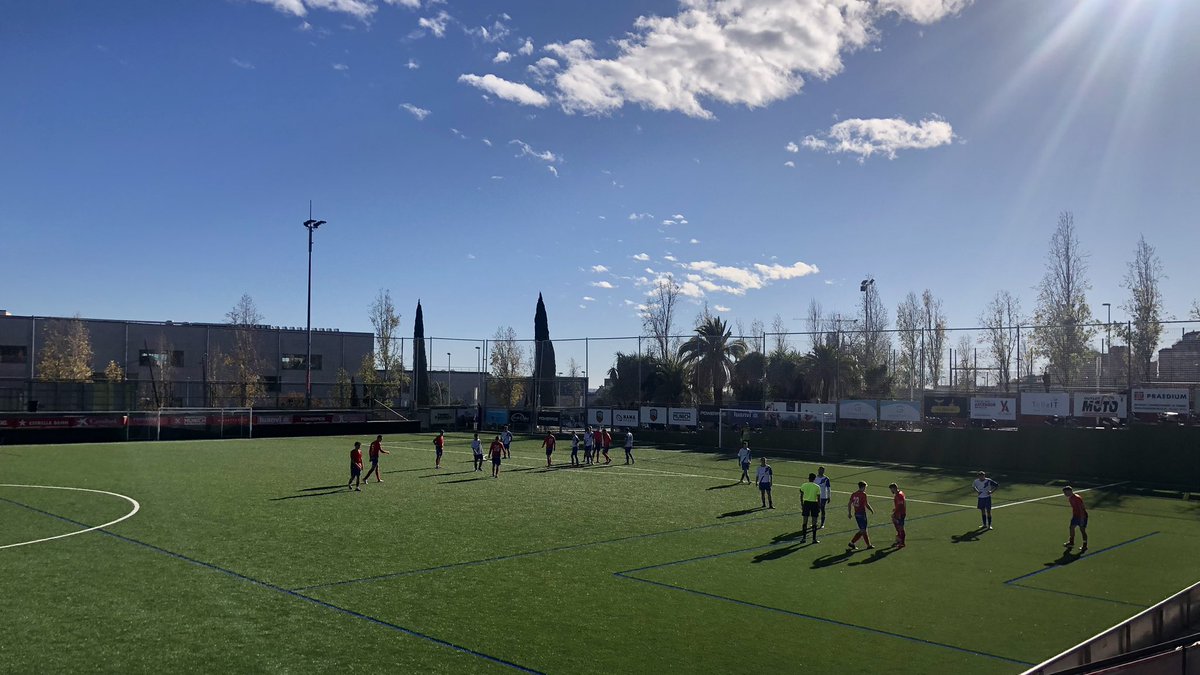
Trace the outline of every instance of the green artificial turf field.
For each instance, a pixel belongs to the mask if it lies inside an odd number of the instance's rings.
[[[1071,646],[1198,580],[1200,501],[1141,496],[1121,484],[1082,492],[1091,515],[1091,550],[1081,557],[1062,554],[1070,511],[1058,482],[1019,482],[1000,475],[993,531],[980,532],[969,474],[871,465],[828,465],[836,494],[819,544],[799,544],[798,487],[814,464],[774,460],[776,510],[760,510],[757,488],[734,483],[740,473],[727,455],[638,447],[636,466],[626,467],[617,448],[613,465],[546,471],[538,440],[518,439],[499,479],[472,471],[467,435],[450,436],[443,470],[433,470],[432,435],[385,437],[384,483],[346,492],[350,437],[0,447],[0,671],[415,672],[798,672],[803,668],[924,673],[1014,673]],[[844,503],[858,480],[871,483],[873,551],[845,552],[853,527]],[[897,481],[909,497],[908,547],[894,550],[887,483]],[[135,508],[135,514],[102,530],[15,546],[119,520]],[[104,492],[35,488],[30,485],[82,488]],[[556,463],[568,459],[561,442]]]

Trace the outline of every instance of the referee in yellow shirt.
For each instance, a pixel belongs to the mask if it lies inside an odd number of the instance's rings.
[[[801,533],[800,542],[805,542],[811,517],[812,539],[813,543],[820,543],[816,536],[819,523],[821,491],[820,486],[815,483],[816,475],[810,473],[807,481],[800,486],[803,523]]]

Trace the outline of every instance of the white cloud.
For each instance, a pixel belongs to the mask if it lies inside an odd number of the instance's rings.
[[[616,54],[602,57],[589,39],[547,45],[544,49],[567,63],[554,80],[562,107],[569,112],[605,114],[630,104],[656,110],[675,111],[701,118],[714,117],[703,101],[757,108],[798,94],[807,79],[827,80],[843,71],[843,57],[878,40],[880,20],[892,14],[927,25],[962,10],[971,0],[707,0],[682,0],[679,13],[673,16],[640,16],[629,33],[612,41]]]
[[[544,107],[549,104],[549,100],[545,95],[522,83],[518,83],[503,79],[491,74],[480,76],[473,74],[464,74],[459,76],[458,82],[467,84],[492,94],[502,99],[536,107]]]
[[[629,299],[624,299],[622,302],[623,305],[628,306],[635,306],[638,304],[633,301]]]
[[[306,16],[309,9],[319,9],[348,14],[363,20],[368,19],[376,10],[375,0],[255,0],[261,3],[270,5],[279,11],[301,17]]]
[[[609,268],[603,265],[598,265],[591,266],[591,271],[595,273],[604,273],[609,272]]]
[[[438,38],[444,37],[448,23],[453,20],[449,14],[443,10],[438,12],[438,14],[432,17],[421,17],[418,21],[418,25],[422,28],[427,30]]]
[[[915,124],[900,118],[868,119],[847,119],[833,125],[828,131],[818,136],[807,136],[802,142],[805,148],[832,153],[858,154],[860,162],[877,153],[894,160],[898,151],[910,149],[928,149],[951,143],[955,137],[951,125],[940,117],[930,116]]]
[[[799,146],[794,142],[789,141],[785,147],[785,150],[790,153],[799,153]]]
[[[699,244],[700,242],[697,238],[693,238],[689,240],[689,244]]]
[[[771,280],[784,280],[796,278],[818,273],[819,269],[815,266],[801,262],[797,262],[790,266],[785,266],[777,264],[768,265],[762,264],[755,264],[754,268],[764,279]]]
[[[590,285],[594,287],[605,289],[613,289],[617,287],[611,283],[607,281],[599,281],[597,282],[592,282]]]
[[[510,61],[512,58],[512,54],[506,51],[501,50],[493,57],[492,62],[495,63],[504,63]]]
[[[744,295],[747,291],[761,289],[774,282],[792,279],[818,273],[818,267],[802,262],[797,262],[789,266],[757,263],[748,268],[724,265],[708,260],[703,260],[678,264],[689,273],[684,278],[700,290],[706,292],[719,292],[739,296]]]
[[[502,21],[498,19],[490,26],[481,26],[474,28],[465,28],[464,32],[468,34],[479,38],[486,42],[493,43],[498,42],[506,37],[510,34],[510,30]],[[509,17],[505,14],[500,17],[506,21]]]
[[[448,130],[455,136],[462,140],[466,140],[469,138],[465,134],[458,129],[452,127]]]
[[[633,259],[639,261],[648,261],[651,257],[645,253],[639,253],[632,256]]]
[[[713,307],[716,311],[721,312],[730,312],[731,308],[727,306],[724,306],[716,303]]]
[[[503,180],[504,177],[500,175],[493,175],[489,177],[492,180]]]
[[[676,262],[677,260],[676,256],[670,255],[664,255],[663,259],[670,262]]]
[[[552,73],[559,68],[559,62],[551,57],[542,57],[533,64],[528,66],[527,69],[537,82],[542,83],[547,81]]]
[[[465,258],[472,260],[476,259],[476,255],[472,253],[467,253]]]
[[[252,63],[235,58],[231,57],[230,61],[232,65],[242,69],[250,70],[254,70],[256,68]]]
[[[678,221],[682,221],[686,223],[685,216],[677,213],[677,214],[672,215],[672,218]]]
[[[345,64],[341,63],[335,63],[331,67],[336,71],[349,71],[349,66]]]
[[[552,165],[550,165],[546,167],[551,174],[553,174],[553,176],[557,178],[559,175],[558,169]]]
[[[654,218],[653,214],[647,213],[642,213],[634,212],[629,214],[628,219],[632,221],[647,219],[652,219]]]
[[[488,147],[492,147],[493,143],[488,138],[484,138],[480,141]]]
[[[794,168],[795,166],[795,162],[790,160],[784,163],[784,166],[790,168]]]
[[[583,296],[582,299],[583,301],[590,302],[595,301],[595,298],[591,296]]]
[[[406,69],[412,70],[419,69],[420,67],[419,63],[413,60],[414,59],[409,59],[405,65]]]
[[[531,40],[526,39],[522,45],[518,50],[518,54],[522,55],[527,56],[532,54],[534,50],[534,46]]]
[[[518,146],[519,152],[516,157],[531,157],[543,161],[551,163],[560,162],[562,158],[551,151],[536,151],[527,143],[518,139],[514,139],[508,144]]]
[[[411,103],[401,103],[399,107],[413,115],[417,120],[422,121],[431,114],[430,110],[419,107]]]

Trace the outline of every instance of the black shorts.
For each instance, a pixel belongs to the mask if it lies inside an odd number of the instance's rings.
[[[820,511],[820,502],[810,501],[804,501],[802,504],[802,517],[814,517],[819,515]]]
[[[498,467],[501,463],[501,458],[492,458],[492,464]]]

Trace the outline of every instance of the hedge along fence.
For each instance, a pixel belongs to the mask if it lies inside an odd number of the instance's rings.
[[[1200,491],[1200,428],[1190,427],[1139,426],[1121,430],[1104,430],[1048,427],[1003,431],[976,429],[928,429],[918,432],[841,429],[826,436],[826,456],[831,460],[862,460],[1049,476],[1072,480],[1097,479],[1109,481],[1131,481]],[[820,451],[820,433],[812,432],[765,430],[749,435],[750,446],[758,453],[812,457]],[[699,450],[717,450],[716,431],[678,432],[643,430],[637,434],[638,442],[676,444]]]

